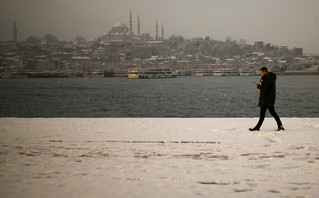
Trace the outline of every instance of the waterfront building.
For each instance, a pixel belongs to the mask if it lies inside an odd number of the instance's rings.
[[[75,70],[86,72],[88,71],[92,71],[92,59],[89,57],[72,57],[72,66],[73,66]]]

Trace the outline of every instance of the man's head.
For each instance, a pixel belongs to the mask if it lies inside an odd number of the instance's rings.
[[[260,70],[261,75],[263,76],[267,74],[268,74],[268,69],[266,67],[262,67]]]

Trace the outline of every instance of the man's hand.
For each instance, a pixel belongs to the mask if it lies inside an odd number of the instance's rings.
[[[254,82],[253,83],[257,88],[258,84],[259,83]]]

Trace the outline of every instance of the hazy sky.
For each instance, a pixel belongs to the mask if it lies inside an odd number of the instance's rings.
[[[155,38],[155,23],[157,18],[159,25],[164,24],[166,38],[174,34],[183,36],[187,38],[208,36],[217,40],[225,40],[228,35],[237,40],[244,38],[250,43],[259,40],[273,44],[286,45],[290,48],[297,47],[304,47],[304,52],[319,53],[319,0],[0,0],[0,40],[5,41],[12,38],[12,29],[13,21],[16,20],[18,31],[18,39],[22,40],[30,36],[43,36],[48,33],[56,35],[59,40],[71,40],[80,35],[86,38],[96,38],[109,31],[116,22],[124,22],[129,27],[129,10],[132,9],[133,19],[133,32],[137,34],[137,15],[140,14],[141,28],[141,33],[149,33]]]

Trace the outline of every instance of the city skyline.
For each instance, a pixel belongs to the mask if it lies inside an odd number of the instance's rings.
[[[151,1],[142,0],[132,1],[94,0],[89,2],[72,0],[64,1],[59,0],[44,2],[36,0],[26,2],[19,0],[11,1],[3,0],[1,4],[0,24],[2,28],[0,35],[0,41],[12,40],[12,28],[15,20],[18,31],[18,40],[23,40],[30,36],[37,36],[41,37],[49,33],[57,36],[59,40],[73,40],[78,36],[83,36],[87,39],[99,37],[108,32],[116,22],[124,23],[129,27],[129,11],[132,10],[133,25],[132,32],[137,35],[138,17],[140,22],[140,34],[149,33],[155,38],[155,24],[158,20],[159,32],[163,23],[165,28],[165,37],[168,38],[173,35],[180,35],[186,38],[203,37],[208,36],[216,40],[224,40],[229,36],[236,40],[244,39],[251,43],[258,40],[279,45],[286,45],[290,48],[297,47],[302,47],[306,53],[319,53],[319,20],[316,10],[319,6],[319,2],[314,0],[300,1],[285,0],[277,1],[254,1],[250,0],[236,1],[213,1],[203,0],[199,2],[191,1]]]

